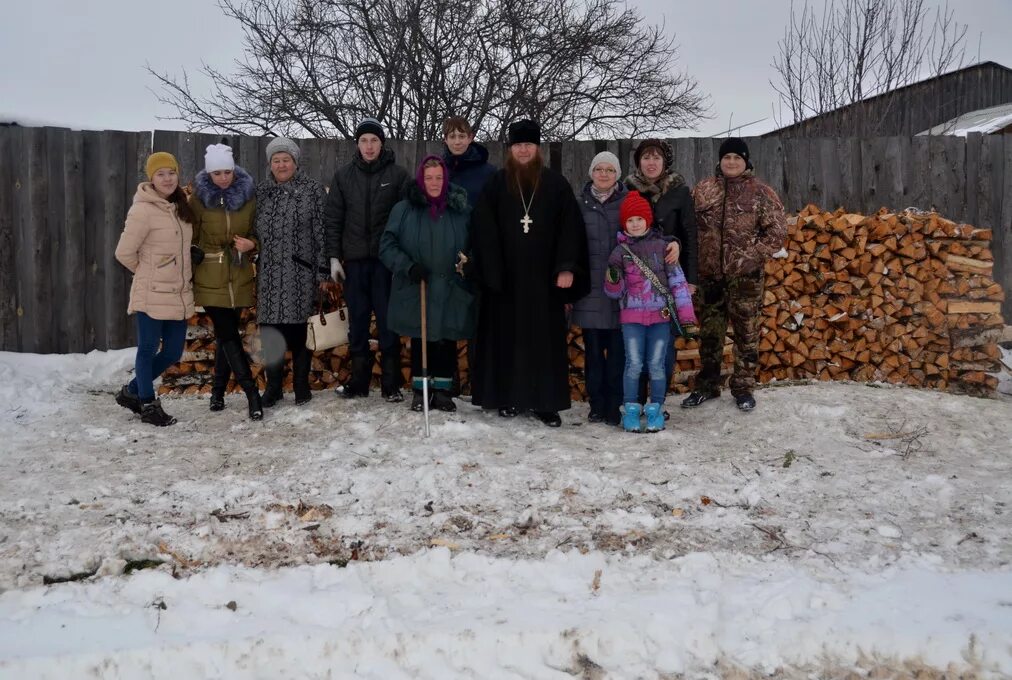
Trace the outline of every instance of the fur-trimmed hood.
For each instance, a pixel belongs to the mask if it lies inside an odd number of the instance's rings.
[[[446,208],[449,210],[458,213],[465,213],[469,210],[467,193],[463,188],[451,183],[448,188]],[[428,208],[430,204],[423,192],[416,182],[412,182],[407,185],[407,198],[413,207]]]
[[[204,169],[199,172],[194,181],[194,191],[205,208],[210,209],[220,208],[224,199],[224,207],[231,212],[237,211],[255,196],[255,183],[251,175],[238,165],[234,167],[234,180],[230,186],[224,190],[215,185],[208,173]]]

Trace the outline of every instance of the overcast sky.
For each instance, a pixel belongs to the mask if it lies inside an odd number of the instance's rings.
[[[202,61],[224,69],[242,50],[241,36],[234,22],[223,17],[214,0],[174,0],[170,4],[121,0],[31,0],[5,4],[0,22],[0,120],[14,120],[27,124],[57,124],[74,128],[137,130],[186,128],[180,121],[157,120],[173,112],[157,101],[151,89],[157,87],[143,67],[180,74],[185,69],[195,75]],[[680,45],[680,65],[699,81],[701,90],[711,96],[713,119],[700,122],[698,131],[685,134],[716,134],[727,128],[731,117],[735,126],[758,119],[766,119],[742,132],[755,135],[776,127],[771,110],[776,97],[768,81],[774,76],[771,66],[789,14],[790,0],[723,0],[719,2],[681,2],[677,0],[641,0],[633,2],[650,22],[663,22]],[[961,0],[952,3],[959,21],[967,24],[967,63],[981,58],[1012,66],[1012,0]],[[812,6],[821,7],[824,0],[812,0]]]

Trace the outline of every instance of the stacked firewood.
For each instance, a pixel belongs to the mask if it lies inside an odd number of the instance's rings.
[[[1001,354],[997,344],[1004,326],[1000,311],[1004,293],[992,277],[991,231],[946,220],[934,213],[884,211],[868,216],[837,211],[830,214],[810,205],[791,219],[786,247],[767,263],[762,326],[759,349],[760,381],[811,379],[888,382],[986,396],[995,394]],[[204,313],[191,318],[186,352],[181,363],[167,373],[160,392],[209,393],[214,357],[213,329]],[[347,346],[314,355],[310,383],[315,390],[337,386],[348,379],[350,364]],[[679,339],[677,364],[671,387],[677,393],[690,389],[700,366],[697,342]],[[569,334],[570,384],[574,400],[586,399],[582,332],[576,327]],[[246,348],[256,363],[254,370],[260,384],[264,385],[254,309],[243,315]],[[459,344],[459,378],[462,392],[469,393],[469,370],[464,342]],[[402,345],[402,368],[406,381],[411,377],[407,340]],[[731,372],[731,339],[724,346],[722,374]],[[373,370],[376,387],[381,372],[377,361]],[[291,373],[286,374],[286,389],[291,389]]]

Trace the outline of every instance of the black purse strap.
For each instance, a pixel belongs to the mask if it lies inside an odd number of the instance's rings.
[[[623,243],[622,247],[631,258],[633,262],[644,276],[651,284],[655,291],[661,295],[665,301],[670,321],[678,335],[682,335],[682,329],[676,315],[674,299],[670,291],[663,285],[654,271],[634,253],[631,250],[628,245]]]

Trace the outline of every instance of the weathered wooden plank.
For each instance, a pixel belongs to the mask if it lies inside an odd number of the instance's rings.
[[[861,147],[859,140],[855,138],[841,138],[836,140],[837,144],[838,161],[840,166],[840,185],[838,189],[840,203],[849,213],[859,210],[863,202]]]
[[[930,136],[915,136],[910,139],[910,147],[907,162],[909,167],[908,172],[908,186],[907,195],[909,207],[914,207],[924,210],[929,209],[932,203],[929,164],[930,166]]]
[[[266,165],[266,161],[260,149],[259,144],[260,138],[244,136],[239,138],[238,143],[233,146],[235,160],[240,166],[250,174],[257,183],[264,178]]]
[[[52,190],[50,203],[51,217],[50,231],[54,244],[52,263],[55,295],[52,301],[53,326],[57,336],[56,351],[80,353],[90,350],[85,341],[86,271],[86,236],[84,220],[83,138],[81,134],[63,130],[49,129],[50,186]]]
[[[13,154],[14,139],[17,129],[12,127],[0,127],[0,351],[20,351],[17,308],[17,293],[15,257],[16,248],[14,220],[14,193],[20,190]]]
[[[982,169],[982,136],[980,132],[966,134],[965,143],[965,157],[964,169],[965,194],[964,211],[959,220],[982,227],[980,220],[978,201]]]
[[[21,311],[21,351],[44,353],[52,352],[52,297],[51,258],[52,246],[48,230],[49,175],[47,157],[46,128],[21,128],[21,153],[14,156],[23,173],[22,189],[17,192],[18,199],[15,203],[15,218],[18,234],[18,300]]]
[[[930,187],[932,204],[938,211],[951,219],[961,220],[965,210],[965,156],[966,144],[962,138],[942,136],[930,137],[929,145]]]
[[[770,186],[782,200],[785,194],[784,183],[784,152],[783,141],[778,138],[771,137],[762,139],[760,149],[754,150],[750,146],[750,152],[759,178]]]
[[[124,225],[127,210],[132,202],[132,192],[127,200],[128,183],[124,160],[128,158],[127,143],[128,133],[106,131],[102,137],[99,156],[100,166],[96,170],[97,188],[103,204],[102,219],[94,225],[100,231],[103,248],[98,254],[99,266],[104,270],[103,289],[95,292],[102,296],[106,308],[105,325],[101,332],[105,342],[99,349],[117,349],[133,344],[133,335],[127,332],[129,325],[123,320],[127,313],[127,303],[132,275],[115,259],[114,252]]]
[[[798,211],[813,200],[810,188],[811,140],[806,138],[792,138],[785,141],[784,146],[785,151],[784,174],[785,192],[782,196],[786,209],[793,212]]]
[[[1006,294],[1002,309],[1006,323],[1012,323],[1012,135],[1003,135],[1004,144],[1000,218],[1000,222],[993,231],[993,254],[995,262],[994,273],[994,279],[1000,281]]]
[[[861,140],[861,153],[862,181],[864,188],[864,193],[862,199],[862,205],[857,207],[861,212],[872,214],[885,205],[884,201],[887,199],[888,187],[882,176],[885,153],[885,138],[869,138]]]

